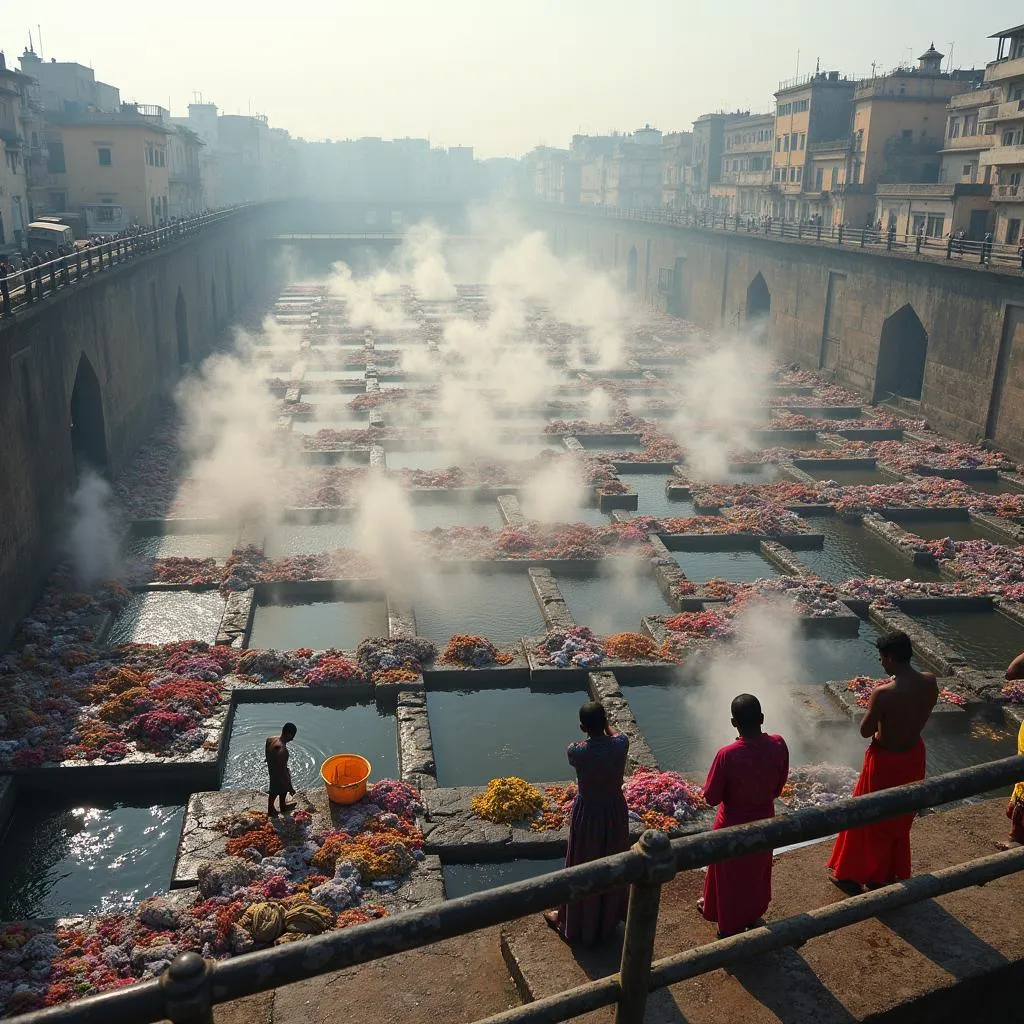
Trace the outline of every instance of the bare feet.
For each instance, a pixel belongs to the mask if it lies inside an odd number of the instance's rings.
[[[548,926],[557,931],[559,928],[558,915],[557,911],[550,910],[543,913],[543,917]]]
[[[995,848],[1001,851],[1007,851],[1019,848],[1021,844],[1012,840],[1000,841],[994,844]]]
[[[705,907],[705,901],[703,896],[696,901],[696,906],[699,913],[703,915]]]

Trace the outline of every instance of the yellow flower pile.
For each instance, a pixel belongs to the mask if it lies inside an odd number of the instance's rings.
[[[538,789],[533,785],[518,777],[505,777],[490,780],[485,792],[473,798],[471,804],[473,812],[483,819],[493,822],[506,824],[530,818],[544,808],[545,801]]]

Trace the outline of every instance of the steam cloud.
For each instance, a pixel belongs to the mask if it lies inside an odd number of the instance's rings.
[[[68,549],[77,582],[84,590],[105,580],[116,578],[120,570],[119,548],[120,538],[117,517],[112,502],[112,491],[106,480],[91,470],[85,470],[71,500],[72,520],[68,537]]]

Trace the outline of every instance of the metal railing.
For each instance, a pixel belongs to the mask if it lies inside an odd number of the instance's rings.
[[[161,227],[129,233],[32,265],[22,255],[20,268],[0,279],[0,316],[7,317],[66,288],[88,279],[95,273],[107,271],[138,256],[158,249],[201,231],[232,216],[254,204],[248,203],[182,219]]]
[[[19,1017],[20,1024],[137,1024],[168,1019],[176,1024],[213,1024],[212,1006],[511,921],[565,903],[631,885],[619,973],[488,1017],[485,1024],[563,1021],[604,1006],[617,1005],[616,1024],[641,1024],[648,992],[770,950],[795,945],[894,908],[1024,871],[1024,847],[978,859],[889,886],[653,961],[661,886],[682,871],[814,839],[990,791],[1024,778],[1024,755],[952,772],[924,781],[774,818],[669,841],[664,833],[647,831],[630,851],[436,905],[219,962],[205,960],[197,953],[179,954],[162,977]]]
[[[674,226],[712,230],[843,247],[887,251],[897,255],[972,262],[987,266],[998,266],[1002,270],[1024,270],[1024,245],[987,242],[950,236],[936,237],[921,233],[901,233],[873,227],[854,227],[755,216],[750,214],[725,214],[713,211],[676,211],[657,208],[627,209],[599,206],[571,206],[555,203],[534,203],[539,207],[586,215]]]

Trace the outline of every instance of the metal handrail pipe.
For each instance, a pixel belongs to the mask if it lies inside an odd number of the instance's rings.
[[[425,908],[215,963],[211,968],[213,1001],[219,1003],[363,963],[512,920],[567,902],[645,880],[649,859],[636,849]],[[678,871],[830,835],[842,829],[861,826],[988,791],[1024,779],[1024,756],[1016,756],[944,774],[921,782],[835,802],[827,807],[806,808],[785,816],[677,839],[670,843]],[[148,997],[152,982],[25,1015],[24,1024],[100,1024],[138,1024],[165,1019],[164,1005],[155,991]],[[115,997],[135,996],[124,1013]],[[102,1015],[91,1008],[95,1000],[108,1000]]]
[[[788,815],[673,840],[672,845],[678,871],[699,867],[752,853],[761,852],[832,835],[844,830],[907,814],[992,790],[1024,778],[1024,754],[954,771],[915,783],[894,787],[858,797],[850,797],[822,807],[807,808]]]
[[[999,878],[1024,870],[1024,847],[980,858],[858,895],[660,959],[652,963],[649,989],[653,991],[782,948],[801,945],[811,939],[909,905],[965,888],[986,884]],[[482,1019],[478,1024],[528,1024],[565,1021],[581,1013],[612,1004],[619,999],[618,975],[610,975],[583,985]]]

